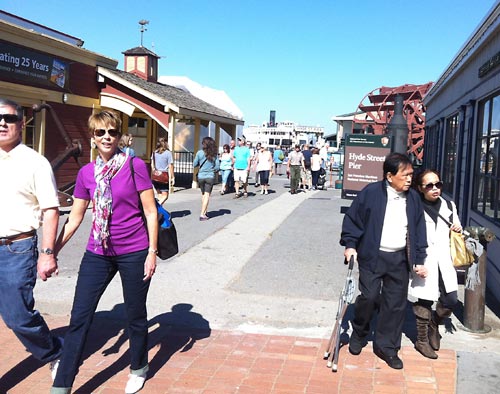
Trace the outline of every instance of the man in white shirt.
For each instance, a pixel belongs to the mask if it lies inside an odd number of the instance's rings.
[[[56,185],[52,169],[47,159],[32,149],[21,143],[22,132],[24,124],[22,107],[10,100],[0,98],[0,172],[2,176],[3,189],[0,195],[0,278],[0,313],[5,323],[16,335],[30,353],[42,362],[50,362],[51,369],[54,373],[62,350],[62,340],[52,335],[43,318],[34,308],[33,290],[35,285],[37,273],[43,281],[57,273],[57,265],[53,253],[59,217],[59,204]],[[37,247],[37,230],[43,222],[41,249],[39,255]]]

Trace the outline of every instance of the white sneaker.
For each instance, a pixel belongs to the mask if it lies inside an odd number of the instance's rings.
[[[146,372],[140,375],[128,374],[129,379],[126,386],[125,391],[126,394],[132,394],[136,393],[142,389],[144,385],[146,378]]]
[[[49,365],[49,368],[51,372],[52,381],[54,382],[55,378],[56,378],[57,372],[59,366],[60,360],[58,359],[51,361]]]

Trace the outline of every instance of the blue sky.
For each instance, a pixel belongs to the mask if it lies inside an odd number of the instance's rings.
[[[276,110],[276,121],[290,120],[305,125],[323,126],[328,133],[336,129],[331,116],[353,112],[367,93],[381,86],[397,86],[407,83],[420,84],[436,80],[493,5],[495,0],[423,0],[416,2],[393,0],[308,0],[154,0],[132,1],[88,0],[83,2],[71,0],[2,0],[3,10],[85,40],[84,48],[119,60],[119,68],[123,69],[123,51],[140,45],[139,19],[149,20],[142,44],[161,56],[158,74],[186,76],[202,85],[225,91],[242,111],[246,125],[268,121],[270,110]]]

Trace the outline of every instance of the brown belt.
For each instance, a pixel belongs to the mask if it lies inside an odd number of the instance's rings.
[[[36,235],[36,230],[32,230],[28,232],[25,232],[10,236],[0,238],[0,245],[4,246],[6,245],[10,245],[14,242],[29,238],[30,238]]]

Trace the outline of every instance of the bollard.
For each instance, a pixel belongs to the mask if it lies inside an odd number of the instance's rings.
[[[464,329],[467,331],[477,333],[488,333],[492,328],[484,324],[485,310],[486,277],[487,259],[487,244],[493,240],[495,236],[489,229],[480,227],[471,227],[467,229],[473,238],[478,239],[484,249],[483,253],[479,258],[478,263],[478,270],[480,282],[474,289],[465,289],[464,302]]]

